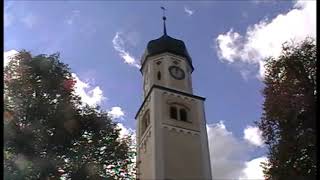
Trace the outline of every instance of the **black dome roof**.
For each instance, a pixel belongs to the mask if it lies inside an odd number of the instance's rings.
[[[181,56],[185,57],[191,67],[192,71],[193,71],[192,61],[191,58],[183,41],[173,38],[165,34],[164,35],[157,39],[153,40],[151,40],[148,44],[142,59],[141,65],[142,63],[141,70],[147,57],[167,52]]]

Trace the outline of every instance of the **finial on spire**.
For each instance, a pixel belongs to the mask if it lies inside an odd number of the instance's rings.
[[[165,13],[166,9],[163,7],[160,8],[163,10],[163,16],[162,20],[163,18],[164,30],[164,34],[166,37],[167,33],[166,30],[166,26],[165,22],[166,20]]]

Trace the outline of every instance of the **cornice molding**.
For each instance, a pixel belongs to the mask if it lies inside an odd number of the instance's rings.
[[[149,90],[146,97],[145,98],[138,111],[135,116],[135,118],[136,120],[141,110],[144,106],[146,102],[154,88],[159,89],[170,92],[178,94],[192,98],[200,100],[205,101],[206,98],[199,96],[198,96],[188,93],[173,89],[158,85],[152,85],[152,86]]]

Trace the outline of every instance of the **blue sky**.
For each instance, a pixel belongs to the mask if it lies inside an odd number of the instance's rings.
[[[240,171],[249,174],[254,170],[250,169],[248,163],[254,164],[252,160],[265,156],[266,152],[253,122],[261,118],[263,98],[261,92],[263,88],[263,59],[268,56],[277,56],[284,41],[292,39],[300,40],[307,36],[315,37],[315,1],[251,1],[242,1],[140,1],[135,2],[123,1],[5,1],[4,52],[25,49],[35,54],[48,54],[60,51],[62,61],[70,65],[72,71],[78,79],[78,93],[92,103],[101,105],[103,109],[113,112],[120,122],[128,129],[135,129],[134,115],[142,102],[142,76],[135,64],[138,64],[148,42],[162,36],[162,12],[159,6],[165,6],[167,10],[167,31],[170,36],[184,41],[193,60],[194,71],[192,76],[194,93],[200,96],[206,97],[205,108],[208,127],[213,132],[212,137],[214,142],[219,141],[223,145],[227,144],[244,146],[245,153],[237,154],[237,147],[229,147],[235,149],[230,155],[226,155],[224,159],[214,161],[217,169],[223,168],[229,163],[236,163],[233,178],[241,177]],[[217,173],[217,177],[232,178],[226,174]],[[216,151],[210,149],[215,157]],[[247,138],[244,137],[247,129]],[[229,168],[234,167],[229,164]]]

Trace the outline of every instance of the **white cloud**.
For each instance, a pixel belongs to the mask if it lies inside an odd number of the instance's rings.
[[[223,122],[218,122],[220,123],[209,125],[207,126],[209,146],[211,162],[212,173],[213,179],[233,179],[244,175],[242,171],[244,167],[244,161],[238,158],[245,154],[244,149],[245,149],[245,145],[241,143],[234,137],[232,133],[227,130]]]
[[[80,96],[82,101],[90,106],[94,106],[98,105],[105,99],[106,99],[103,95],[103,93],[99,86],[93,87],[90,86],[89,83],[84,82],[80,80],[76,74],[72,73],[72,75],[75,79],[76,80],[75,89],[75,94],[76,94]]]
[[[244,131],[244,136],[243,138],[250,143],[256,146],[262,147],[264,144],[263,137],[262,139],[262,134],[261,130],[257,127],[247,126],[247,127]]]
[[[123,124],[119,123],[117,123],[118,128],[120,128],[121,129],[119,135],[120,141],[123,138],[130,136],[131,142],[130,146],[129,147],[130,151],[135,152],[136,152],[136,134],[134,130],[130,128],[125,127]],[[131,161],[134,162],[131,166],[128,167],[128,171],[132,173],[136,172],[135,171],[136,160],[136,156],[134,154],[131,158]],[[132,174],[132,177],[135,177],[135,174]]]
[[[37,17],[32,14],[29,14],[27,15],[20,20],[29,28],[32,28],[37,22],[38,18],[37,20]]]
[[[261,167],[261,163],[263,162],[267,162],[267,157],[263,156],[252,160],[248,162],[246,162],[246,168],[243,170],[244,176],[240,177],[240,179],[246,180],[250,179],[255,180],[259,180],[259,179],[263,180],[264,179],[263,168]]]
[[[239,33],[235,32],[234,33],[232,28],[231,30],[224,35],[225,34],[220,34],[216,39],[217,44],[218,46],[218,50],[217,52],[220,59],[226,60],[230,62],[234,62],[235,59],[239,53],[240,49],[239,51],[238,43],[236,43],[240,38],[241,37]]]
[[[103,95],[103,93],[99,86],[93,87],[90,86],[90,84],[83,81],[79,79],[79,78],[76,74],[72,73],[72,75],[75,79],[76,80],[75,87],[75,94],[79,95],[80,96],[82,101],[90,106],[94,106],[99,105],[102,101],[106,99]],[[17,53],[18,55],[18,51],[14,50],[4,51],[4,67],[7,66],[13,56],[14,57]],[[114,111],[115,112],[119,113],[120,112]]]
[[[248,145],[246,142],[236,138],[231,132],[227,130],[223,122],[221,120],[219,123],[207,125],[208,140],[212,169],[212,173],[213,179],[244,179],[251,179],[260,180],[264,179],[263,174],[262,168],[260,165],[261,162],[266,162],[267,158],[264,156],[252,159],[248,158],[249,156],[249,152],[253,147]],[[125,127],[122,123],[117,123],[117,125],[120,129],[120,138],[125,137],[130,134],[132,139],[135,144],[136,136],[135,132],[133,129]]]
[[[136,138],[136,134],[134,130],[130,128],[125,127],[122,123],[117,123],[118,128],[120,128],[121,129],[119,135],[120,138],[125,138],[123,137],[131,136],[131,141],[132,139],[133,144],[135,144]]]
[[[103,95],[103,92],[99,86],[91,87],[89,83],[81,80],[79,78],[76,74],[72,73],[72,75],[74,78],[76,82],[75,85],[75,94],[80,96],[83,103],[87,104],[90,106],[94,106],[99,105],[102,101],[106,99]],[[4,51],[4,67],[7,66],[11,59],[13,57],[18,54],[18,51],[14,50]],[[121,117],[121,111],[122,113],[121,107],[119,110],[118,108],[120,107],[114,107],[113,109],[112,107],[112,111],[116,116],[116,112],[118,116]]]
[[[111,117],[113,119],[120,119],[118,118],[122,119],[125,115],[124,111],[120,108],[122,107],[112,107],[110,111],[108,111],[108,113]]]
[[[128,51],[125,50],[125,46],[124,41],[122,37],[120,37],[121,33],[119,32],[117,32],[112,41],[114,49],[117,51],[124,61],[126,63],[137,68],[140,68],[140,66],[132,55],[130,55]]]
[[[249,26],[245,35],[241,35],[237,32],[235,32],[231,28],[227,33],[218,35],[216,39],[217,51],[218,57],[222,60],[231,63],[237,62],[258,65],[259,69],[258,77],[264,78],[264,70],[263,66],[265,58],[272,56],[276,57],[280,55],[282,45],[284,42],[293,40],[300,41],[308,36],[316,38],[316,1],[308,1],[298,0],[287,14],[280,14],[272,20],[263,20],[256,24]]]
[[[18,54],[18,51],[14,50],[8,50],[10,51],[5,51],[4,54],[4,63],[3,61],[4,67],[7,66],[12,57],[13,57]]]
[[[185,6],[184,9],[184,10],[188,15],[189,16],[193,15],[194,11],[195,10],[192,10],[189,8]]]
[[[250,159],[249,153],[254,147],[250,146],[244,141],[241,139],[237,139],[231,132],[227,130],[223,122],[221,121],[216,124],[212,124],[207,126],[208,138],[209,147],[211,162],[213,179],[239,179],[247,177],[254,177],[257,179],[263,179],[263,176],[259,176],[262,174],[262,169],[256,164],[260,164],[255,159],[247,161],[247,159]]]

